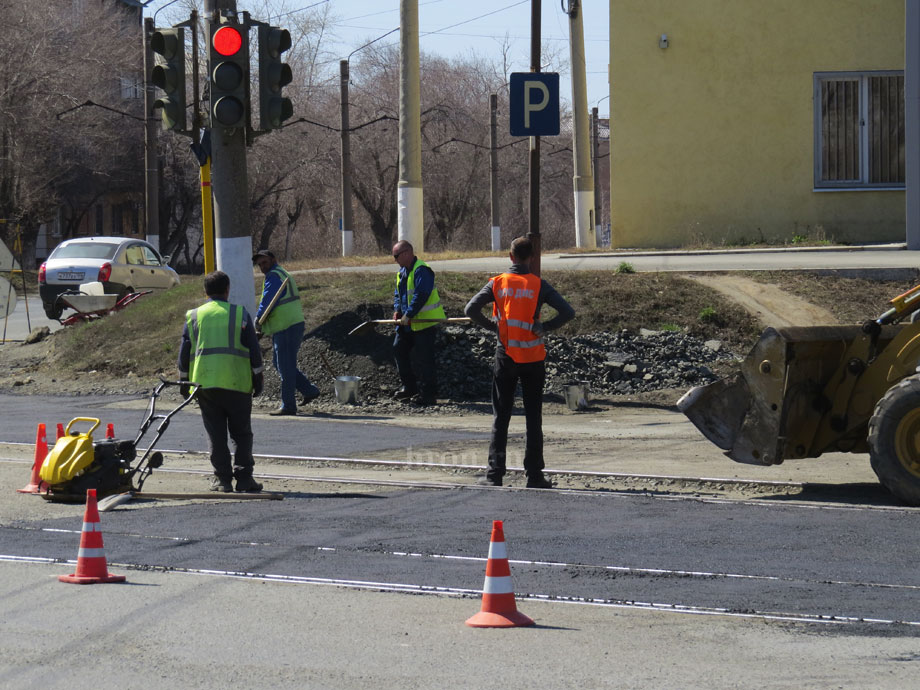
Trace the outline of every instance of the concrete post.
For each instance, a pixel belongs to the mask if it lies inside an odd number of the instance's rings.
[[[398,239],[410,241],[418,255],[424,251],[424,231],[423,190],[421,173],[420,92],[418,19],[418,0],[400,0],[400,28],[399,149],[398,214]]]
[[[145,238],[155,249],[160,250],[160,229],[158,195],[157,134],[159,124],[152,105],[155,101],[154,86],[150,78],[154,63],[153,53],[149,39],[155,30],[153,18],[144,18],[144,27],[143,34],[144,48],[143,52],[145,129]]]
[[[920,250],[920,0],[905,0],[905,177],[905,202],[906,240],[907,248],[911,250]]]
[[[490,94],[490,188],[491,210],[491,251],[499,251],[501,247],[500,228],[500,195],[498,175],[497,128],[497,94]]]
[[[341,137],[341,193],[342,213],[341,217],[342,247],[342,256],[349,256],[353,254],[353,218],[351,188],[350,130],[349,117],[349,60],[340,60],[340,67]]]
[[[580,248],[596,248],[596,236],[593,219],[594,213],[594,185],[589,144],[589,133],[585,57],[581,0],[569,0],[570,55],[572,92],[573,124],[574,201],[576,240],[576,246]]]

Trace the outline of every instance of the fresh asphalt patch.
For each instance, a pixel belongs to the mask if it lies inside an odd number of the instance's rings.
[[[478,592],[482,586],[492,520],[503,519],[515,594],[567,601],[649,606],[668,611],[808,618],[825,622],[855,623],[877,621],[886,634],[920,635],[920,590],[914,535],[920,527],[920,513],[682,501],[622,494],[575,495],[550,491],[510,491],[468,490],[350,491],[346,494],[289,494],[285,500],[148,506],[143,509],[118,508],[102,516],[102,529],[110,570],[125,566],[297,577]],[[3,556],[74,560],[82,522],[72,518],[8,521],[0,530]]]

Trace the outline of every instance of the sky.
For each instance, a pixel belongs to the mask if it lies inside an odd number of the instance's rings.
[[[490,59],[499,59],[504,38],[508,37],[513,63],[512,71],[529,72],[531,0],[419,0],[419,43],[421,52],[449,57],[463,57],[473,54]],[[252,17],[284,28],[286,19],[304,10],[315,11],[329,7],[335,18],[334,33],[325,46],[329,53],[344,59],[355,49],[399,27],[399,0],[279,0],[271,4],[281,16],[262,17],[255,9],[263,4],[238,0],[236,9],[250,11]],[[609,110],[607,67],[609,59],[608,30],[609,0],[583,0],[583,16],[588,107],[598,107],[600,117],[607,117]],[[562,100],[571,101],[571,82],[568,76],[569,47],[569,21],[561,6],[567,0],[541,0],[541,23],[542,43],[547,51],[555,49],[565,64],[561,72],[560,87]],[[172,13],[186,3],[180,1],[167,8],[170,0],[153,0],[144,14],[149,17],[160,9],[156,22],[159,27],[185,18]],[[398,44],[398,34],[394,33],[379,42]]]

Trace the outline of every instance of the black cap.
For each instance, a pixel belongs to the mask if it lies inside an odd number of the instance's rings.
[[[275,261],[275,255],[271,251],[264,249],[259,250],[253,254],[252,259],[254,264],[259,257],[265,257]]]

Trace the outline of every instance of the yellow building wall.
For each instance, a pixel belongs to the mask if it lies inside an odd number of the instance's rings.
[[[904,241],[904,191],[814,191],[814,72],[904,69],[904,0],[610,0],[611,158],[610,165],[612,244],[619,247],[668,247],[707,244],[789,241],[796,235],[848,242]],[[659,48],[660,35],[667,34],[669,47]]]

